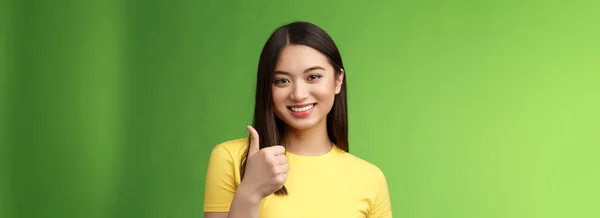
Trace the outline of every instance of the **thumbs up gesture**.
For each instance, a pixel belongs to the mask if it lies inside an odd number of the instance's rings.
[[[269,195],[282,188],[287,178],[287,173],[290,168],[287,162],[287,158],[285,155],[285,147],[278,145],[272,146],[261,149],[259,147],[259,136],[256,130],[252,127],[248,125],[248,129],[251,138],[251,142],[247,158],[244,177],[241,184],[247,187],[261,199]]]

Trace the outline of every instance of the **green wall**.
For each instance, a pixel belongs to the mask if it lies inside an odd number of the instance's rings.
[[[254,82],[259,53],[269,34],[278,26],[294,20],[311,21],[323,27],[337,42],[345,62],[348,84],[351,152],[379,166],[387,176],[395,217],[430,218],[463,218],[600,217],[600,86],[600,4],[596,1],[499,1],[316,1],[143,1],[139,0],[53,1],[2,0],[0,4],[0,202],[0,218],[59,217],[202,217],[204,179],[209,153],[216,143],[246,136],[245,125],[251,123]]]

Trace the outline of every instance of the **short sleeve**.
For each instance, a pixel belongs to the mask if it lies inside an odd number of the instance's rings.
[[[212,151],[210,156],[206,175],[204,199],[204,212],[228,212],[237,187],[235,178],[236,172],[234,159],[230,152],[222,145],[217,145]]]
[[[371,204],[371,209],[369,213],[368,218],[392,218],[392,211],[389,192],[386,179],[384,174],[378,168],[378,175],[374,178],[377,178],[376,185],[376,191],[375,198],[372,205]]]

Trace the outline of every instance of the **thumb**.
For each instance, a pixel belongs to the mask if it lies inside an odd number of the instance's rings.
[[[248,154],[248,157],[252,156],[260,150],[259,145],[259,136],[256,130],[251,126],[247,126],[248,130],[250,134],[250,142]]]

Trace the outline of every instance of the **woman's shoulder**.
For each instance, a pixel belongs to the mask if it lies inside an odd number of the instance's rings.
[[[350,153],[345,152],[344,155],[345,163],[343,163],[347,166],[351,166],[349,167],[354,171],[358,170],[363,175],[369,175],[377,177],[384,177],[384,175],[380,168],[376,165],[366,160],[354,155]]]
[[[223,142],[218,144],[213,148],[211,156],[228,156],[235,160],[240,160],[247,149],[248,143],[248,138],[238,138],[240,139],[235,139]]]

